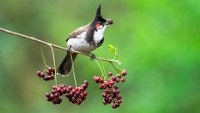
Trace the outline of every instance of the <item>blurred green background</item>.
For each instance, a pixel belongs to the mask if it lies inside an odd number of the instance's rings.
[[[43,70],[43,63],[39,48],[36,43],[0,32],[0,113],[7,113],[81,113],[170,113],[200,113],[200,42],[200,0],[148,0],[87,0],[0,0],[0,27],[21,33],[31,36],[37,37],[42,40],[54,43],[66,47],[65,39],[69,33],[78,27],[86,24],[92,20],[95,14],[95,11],[100,2],[102,5],[102,15],[106,18],[112,18],[115,24],[107,28],[105,35],[105,41],[103,45],[94,52],[97,56],[108,58],[112,58],[112,56],[108,51],[108,44],[112,44],[118,47],[119,53],[124,65],[128,72],[125,83],[119,85],[123,101],[119,109],[112,109],[110,105],[104,106],[102,103],[101,91],[98,89],[98,85],[92,80],[93,75],[99,75],[100,71],[96,63],[87,57],[81,55],[76,59],[75,68],[78,83],[81,84],[86,78],[89,82],[88,95],[86,100],[79,107],[70,103],[64,98],[62,104],[56,106],[46,101],[45,93],[51,90],[54,81],[46,82],[39,78],[35,73],[38,70]],[[44,50],[48,65],[52,66],[52,58],[50,48],[46,46],[42,46]],[[55,49],[56,59],[56,65],[60,63],[66,52]],[[72,76],[64,78],[59,77],[59,83],[74,84]],[[105,63],[106,71],[114,71],[111,66]]]

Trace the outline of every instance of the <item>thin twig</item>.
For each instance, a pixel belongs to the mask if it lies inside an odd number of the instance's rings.
[[[54,79],[55,77],[55,85],[58,86],[57,78],[57,74],[56,67],[55,58],[54,51],[52,45],[49,45],[51,49],[53,61],[55,72]]]
[[[26,39],[37,42],[38,43],[49,46],[50,45],[54,48],[62,50],[67,51],[67,48],[62,47],[55,44],[54,44],[40,40],[34,37],[29,36],[15,32],[2,28],[0,28],[0,32],[2,32],[12,35]],[[118,60],[108,59],[97,57],[94,58],[97,60],[99,60],[109,62],[114,62],[119,64],[119,61]],[[90,54],[88,53],[83,53],[78,51],[72,50],[72,53],[76,53],[84,55],[90,57]]]
[[[44,53],[40,44],[38,42],[38,44],[40,48],[40,50],[42,57],[45,67],[45,71],[47,69],[47,65],[44,55]]]
[[[96,60],[97,63],[99,67],[103,77],[104,77],[104,80],[106,75],[105,76],[102,68],[98,60]]]
[[[70,55],[72,66],[73,75],[75,84],[75,87],[77,87],[77,83],[75,74],[74,67],[74,63],[71,53],[70,54]]]

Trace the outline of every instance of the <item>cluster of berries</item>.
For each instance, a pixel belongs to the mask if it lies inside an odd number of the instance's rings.
[[[63,100],[59,97],[66,93],[68,89],[67,89],[65,85],[59,85],[57,86],[52,86],[52,91],[50,95],[50,93],[46,93],[46,96],[48,101],[53,103],[56,104],[60,104],[62,101]]]
[[[78,86],[80,87],[73,88],[72,86],[68,86],[68,91],[65,95],[68,99],[68,100],[74,104],[80,105],[86,98],[87,94],[86,88],[88,87],[88,82],[86,79],[83,84],[83,85]]]
[[[106,105],[112,103],[112,108],[116,108],[119,107],[122,102],[118,87],[119,86],[115,85],[115,82],[118,83],[121,81],[121,82],[125,82],[125,75],[127,74],[126,70],[123,70],[122,74],[118,74],[115,76],[111,73],[113,72],[109,72],[108,74],[110,77],[110,79],[108,80],[104,80],[102,77],[98,76],[94,76],[93,78],[96,83],[100,83],[99,85],[99,89],[104,89],[104,92],[102,94],[103,100],[103,104]]]
[[[55,69],[53,68],[48,68],[45,72],[37,71],[37,75],[42,78],[43,78],[43,80],[47,81],[55,79],[54,78],[54,76],[53,76],[55,73]]]
[[[86,79],[83,84],[84,85],[80,85],[79,87],[74,88],[71,86],[66,87],[66,85],[64,85],[52,86],[52,89],[51,93],[46,93],[46,96],[48,101],[53,103],[56,104],[60,104],[62,101],[61,96],[64,95],[69,99],[69,101],[75,104],[79,105],[86,99],[87,93],[86,88],[87,90],[88,85],[88,81]]]

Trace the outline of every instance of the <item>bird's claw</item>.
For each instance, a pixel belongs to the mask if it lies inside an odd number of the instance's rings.
[[[96,59],[96,56],[94,54],[90,53],[89,52],[89,56],[91,59],[92,60]]]
[[[67,53],[71,53],[72,51],[71,47],[72,48],[71,44],[67,50]]]

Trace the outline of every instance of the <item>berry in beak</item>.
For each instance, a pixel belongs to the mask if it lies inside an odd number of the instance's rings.
[[[107,22],[109,22],[105,25],[109,25],[113,24],[113,20],[111,19],[107,19]]]

